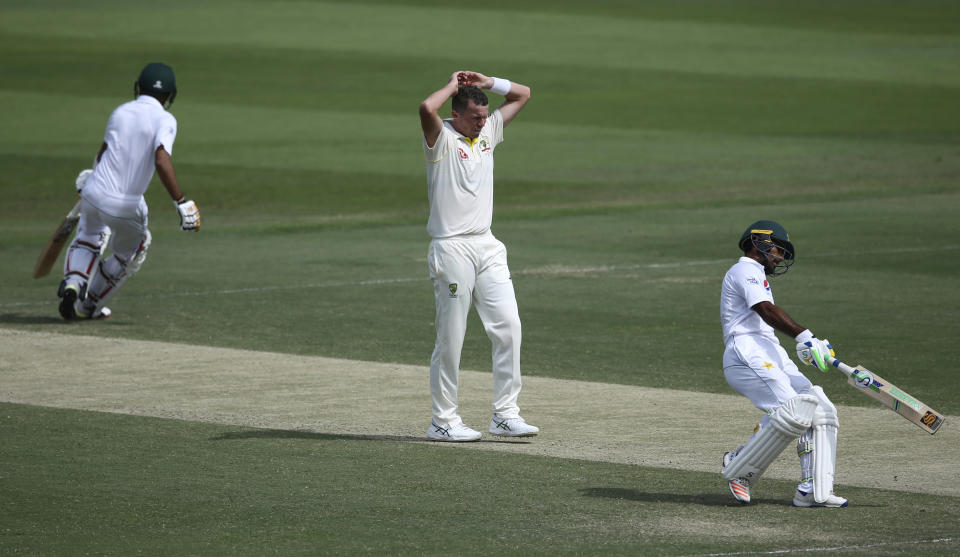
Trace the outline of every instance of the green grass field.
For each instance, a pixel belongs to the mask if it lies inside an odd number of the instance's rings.
[[[87,336],[92,351],[104,337],[426,366],[433,346],[433,301],[425,263],[427,201],[416,106],[458,69],[472,69],[529,84],[534,94],[498,149],[494,233],[507,244],[524,327],[525,375],[729,395],[720,367],[719,285],[744,226],[763,217],[784,223],[798,249],[797,265],[772,283],[777,301],[799,322],[831,340],[844,360],[865,364],[947,415],[960,415],[954,375],[960,319],[960,224],[960,6],[954,2],[616,1],[495,2],[459,7],[433,0],[326,2],[303,1],[167,2],[152,8],[111,0],[0,2],[3,119],[0,131],[0,328]],[[11,404],[0,378],[0,554],[577,554],[680,555],[790,553],[949,555],[960,552],[960,503],[955,496],[844,487],[853,506],[838,513],[789,508],[790,482],[770,480],[757,505],[736,507],[715,474],[574,459],[471,451],[328,432],[305,433]],[[160,183],[147,193],[154,241],[143,269],[110,304],[115,317],[99,323],[62,323],[56,311],[57,270],[41,281],[30,278],[35,258],[73,200],[73,177],[91,164],[111,109],[131,97],[136,73],[148,61],[165,61],[175,68],[180,92],[172,109],[180,125],[173,157],[182,187],[202,210],[203,231],[185,235]],[[464,350],[463,369],[489,370],[489,343],[473,316]],[[836,375],[816,377],[838,405],[873,406]],[[890,446],[890,460],[905,459],[910,445]],[[757,415],[745,415],[738,427],[747,433]]]

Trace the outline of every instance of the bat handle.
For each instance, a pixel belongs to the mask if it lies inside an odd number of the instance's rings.
[[[828,357],[827,360],[829,364],[835,367],[848,376],[850,376],[856,372],[854,368],[833,357]]]

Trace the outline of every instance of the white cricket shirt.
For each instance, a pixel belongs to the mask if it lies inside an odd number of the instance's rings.
[[[770,338],[779,344],[774,329],[763,320],[751,307],[760,302],[767,301],[773,303],[774,299],[762,265],[751,258],[742,257],[728,271],[723,280],[721,292],[721,320],[724,343],[728,344],[734,335],[756,335]]]
[[[479,234],[489,231],[492,222],[493,194],[494,149],[503,139],[503,119],[498,109],[491,113],[477,138],[473,141],[454,130],[451,120],[445,120],[437,140],[431,149],[424,140],[425,159],[430,209],[427,231],[434,239],[466,234]]]
[[[90,187],[90,194],[139,201],[145,192],[155,171],[155,154],[158,147],[163,146],[166,152],[171,155],[177,130],[177,122],[173,115],[166,111],[158,100],[148,95],[141,95],[136,100],[125,103],[115,109],[108,120],[104,140],[108,147],[84,186],[85,194]]]

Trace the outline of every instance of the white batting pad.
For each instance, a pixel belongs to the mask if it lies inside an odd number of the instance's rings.
[[[145,260],[147,251],[152,240],[152,234],[147,230],[141,238],[139,245],[129,261],[122,258],[120,254],[116,253],[99,264],[98,271],[90,282],[87,293],[90,302],[95,303],[94,310],[102,308],[106,303],[120,288],[126,281],[138,271]]]
[[[64,261],[64,277],[75,284],[84,284],[89,280],[90,276],[94,271],[95,267],[99,260],[100,244],[76,238],[71,244],[68,249]]]
[[[753,483],[759,479],[768,467],[790,443],[795,442],[800,435],[811,426],[818,403],[817,397],[805,394],[794,397],[775,410],[771,415],[767,425],[754,435],[723,472],[723,477],[728,480],[739,478],[746,478]]]
[[[820,387],[816,386],[811,389],[818,398],[818,404],[812,424],[813,428],[813,470],[814,498],[816,502],[821,503],[825,502],[833,492],[835,469],[838,427],[839,423],[835,407],[825,395]]]

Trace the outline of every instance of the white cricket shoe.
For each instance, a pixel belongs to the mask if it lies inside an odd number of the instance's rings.
[[[750,491],[751,484],[747,478],[736,478],[728,482],[728,486],[731,493],[736,500],[743,504],[749,504],[751,500]],[[736,451],[725,452],[723,456],[721,472],[730,464],[743,446],[742,444]]]
[[[728,482],[729,489],[734,498],[739,502],[743,504],[748,504],[751,502],[750,487],[750,482],[745,478],[736,478]]]
[[[505,418],[496,413],[493,413],[492,420],[489,429],[489,433],[499,436],[518,437],[534,436],[538,434],[540,428],[526,423],[524,419],[518,416],[511,418]]]
[[[88,308],[84,307],[76,310],[75,315],[77,319],[96,319],[100,320],[109,318],[112,314],[112,311],[107,307],[103,307],[96,311],[94,315],[91,316]]]
[[[849,500],[835,495],[831,493],[825,502],[820,503],[815,501],[813,492],[808,493],[798,490],[792,499],[792,506],[801,507],[818,507],[839,508],[848,506]]]
[[[483,437],[481,433],[466,426],[461,421],[445,427],[438,424],[434,421],[431,421],[431,425],[426,436],[432,440],[450,442],[467,442],[476,441]]]

